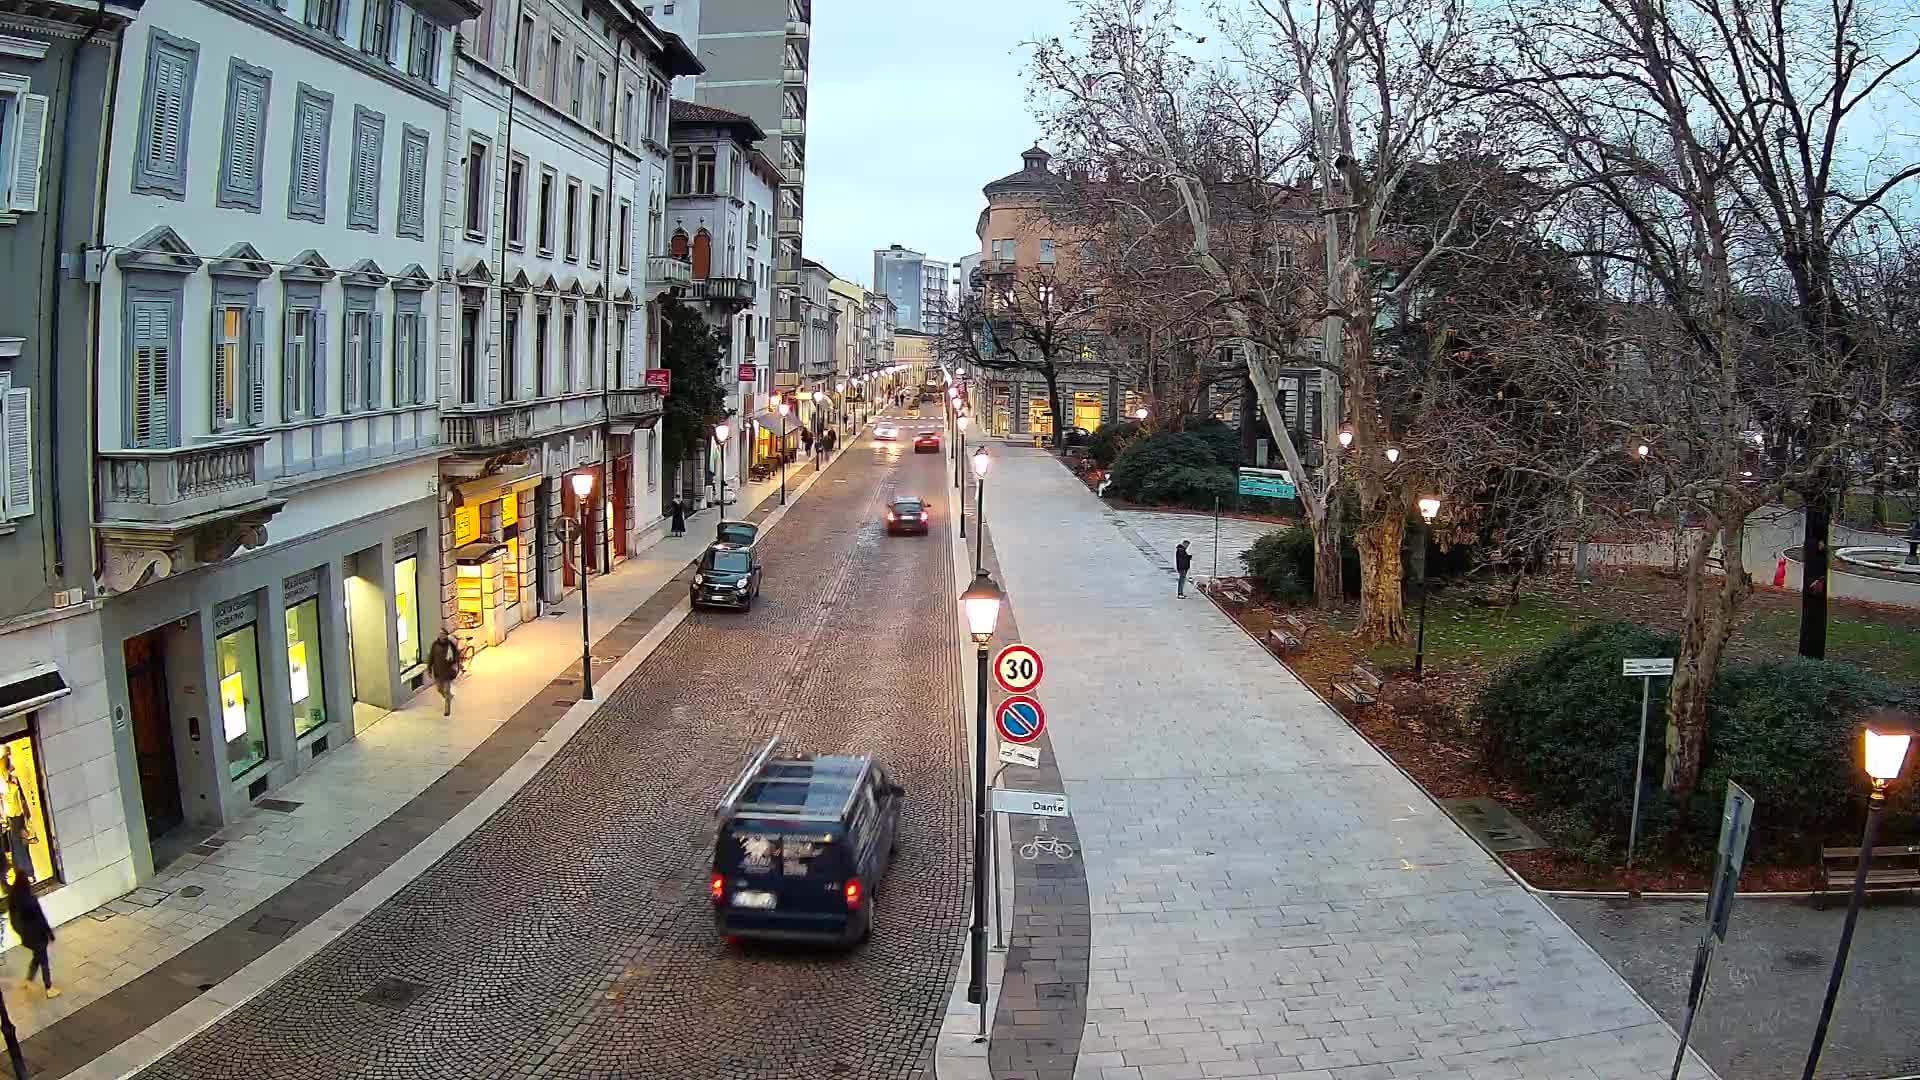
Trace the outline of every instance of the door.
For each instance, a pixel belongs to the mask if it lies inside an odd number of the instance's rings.
[[[125,641],[123,646],[131,721],[142,799],[150,842],[171,830],[184,820],[164,667],[161,632],[157,630]]]
[[[615,460],[613,477],[611,510],[612,518],[612,544],[615,557],[624,557],[628,555],[628,513],[631,479],[631,456],[623,455]]]

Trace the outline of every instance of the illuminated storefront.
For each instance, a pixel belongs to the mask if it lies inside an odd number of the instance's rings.
[[[216,667],[219,727],[226,749],[228,775],[237,779],[267,760],[267,740],[260,682],[259,635],[256,623],[254,597],[250,595],[221,604],[215,611],[216,641]]]
[[[4,803],[4,855],[10,881],[21,874],[37,886],[54,882],[57,869],[47,817],[38,753],[37,733],[31,713],[0,722],[0,803]]]
[[[296,736],[305,736],[325,723],[327,716],[323,690],[324,635],[322,630],[319,595],[321,571],[314,569],[286,580],[283,588],[289,707]]]

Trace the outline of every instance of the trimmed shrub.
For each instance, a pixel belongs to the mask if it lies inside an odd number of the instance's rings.
[[[1158,432],[1133,440],[1117,458],[1111,471],[1112,485],[1108,493],[1133,502],[1179,505],[1211,509],[1216,495],[1226,507],[1234,505],[1236,478],[1232,469],[1217,463],[1205,438],[1188,432]]]
[[[1238,557],[1260,590],[1270,597],[1288,602],[1299,602],[1312,599],[1314,547],[1311,531],[1302,525],[1267,532]]]
[[[1783,661],[1724,667],[1710,696],[1708,748],[1692,814],[1696,835],[1706,836],[1716,829],[1727,781],[1738,783],[1753,795],[1769,830],[1811,831],[1842,824],[1856,824],[1869,787],[1859,763],[1861,716],[1869,707],[1898,704],[1902,692],[1891,684],[1844,663],[1796,658]]]
[[[1143,429],[1141,424],[1136,421],[1126,420],[1103,425],[1092,434],[1087,444],[1087,456],[1103,469],[1110,468],[1127,446],[1141,436]]]
[[[1625,833],[1631,810],[1641,688],[1639,680],[1621,677],[1623,658],[1676,655],[1678,637],[1622,622],[1592,624],[1508,668],[1487,687],[1474,706],[1474,728],[1479,732],[1484,759],[1492,770],[1532,791],[1546,808],[1573,810],[1589,822],[1595,834]],[[1655,714],[1648,726],[1642,836],[1657,835],[1671,816],[1658,785],[1664,762],[1664,725]]]

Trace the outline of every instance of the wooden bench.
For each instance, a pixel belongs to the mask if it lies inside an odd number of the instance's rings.
[[[1920,845],[1910,846],[1877,846],[1872,849],[1872,861],[1866,884],[1866,891],[1873,892],[1920,888]],[[1858,868],[1862,848],[1822,848],[1821,884],[1815,895],[1816,907],[1823,908],[1830,892],[1850,890]]]
[[[1265,643],[1269,649],[1280,655],[1287,655],[1301,647],[1301,639],[1288,631],[1277,627],[1269,630],[1265,636]]]
[[[1337,692],[1355,705],[1368,705],[1374,703],[1376,699],[1373,695],[1355,684],[1344,682],[1335,682],[1334,687]]]

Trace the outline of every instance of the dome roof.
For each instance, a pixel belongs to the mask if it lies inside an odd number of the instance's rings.
[[[1049,170],[1048,164],[1052,156],[1037,144],[1021,154],[1023,165],[1021,170],[1003,177],[984,186],[982,190],[990,199],[996,195],[1047,192],[1057,190],[1060,185],[1060,178]]]

